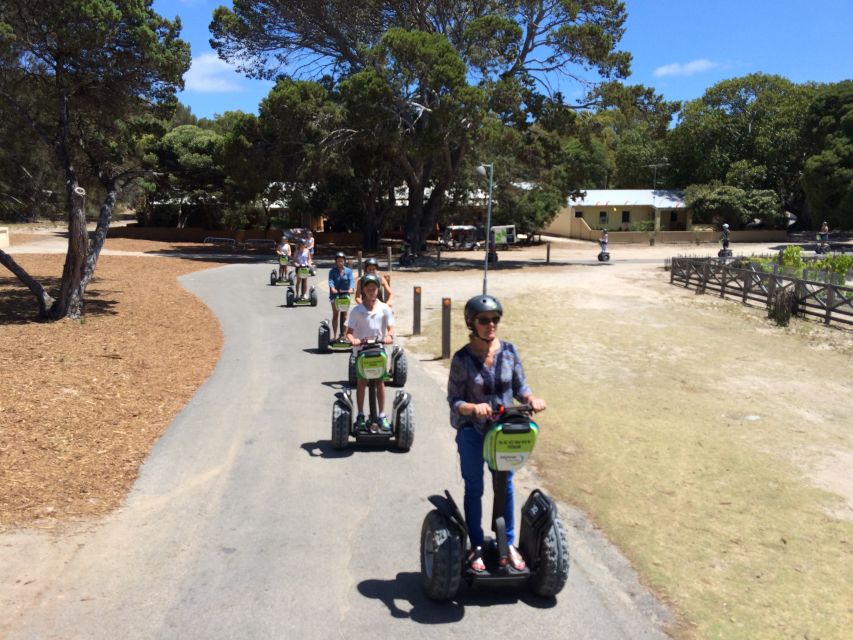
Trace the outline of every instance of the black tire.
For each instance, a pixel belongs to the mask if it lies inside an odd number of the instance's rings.
[[[289,307],[293,307],[294,305],[294,301],[295,297],[293,289],[289,288],[288,289],[286,293],[286,306]]]
[[[455,596],[460,586],[462,571],[463,544],[462,537],[457,527],[437,510],[432,510],[427,515],[422,526],[420,546],[421,568],[421,582],[427,596],[434,600],[449,600]]]
[[[566,533],[560,518],[556,518],[550,529],[546,532],[540,545],[538,562],[536,564],[536,570],[531,577],[529,584],[532,592],[539,596],[546,597],[556,596],[565,586],[569,571],[569,551]]]
[[[403,451],[409,451],[413,445],[415,428],[413,414],[413,409],[410,402],[399,416],[396,426],[395,444],[397,448]]]
[[[327,324],[321,324],[319,329],[318,338],[318,350],[323,353],[329,352],[330,336],[330,330]]]
[[[295,270],[290,270],[287,275],[286,279],[288,283],[292,286],[295,286],[296,282],[296,274]]]
[[[270,285],[272,286],[276,286],[277,282],[277,274],[276,270],[273,270],[270,275]]]
[[[351,421],[351,414],[350,410],[339,402],[335,402],[333,406],[332,423],[332,435],[331,440],[333,448],[340,450],[348,447]]]
[[[356,354],[352,351],[349,356],[348,365],[348,381],[350,388],[355,388],[357,384],[356,359]]]
[[[404,387],[407,380],[407,360],[405,351],[401,349],[399,357],[396,359],[394,368],[393,377],[391,382],[392,386],[399,387]]]
[[[316,307],[318,303],[318,298],[316,290],[312,289],[309,294],[309,298],[310,304],[312,307]]]

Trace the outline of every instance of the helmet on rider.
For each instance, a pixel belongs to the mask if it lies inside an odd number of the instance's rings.
[[[361,277],[360,283],[363,291],[368,284],[375,284],[378,289],[381,285],[380,278],[374,274],[366,274]]]
[[[346,259],[346,254],[343,252],[340,251],[335,254],[335,260],[339,259],[337,258],[343,258],[345,261]]]
[[[722,226],[723,229],[728,229],[729,227],[730,226],[726,223],[725,222]]]
[[[464,308],[464,315],[466,324],[470,331],[474,331],[474,324],[476,316],[485,312],[496,312],[498,316],[502,316],[503,310],[499,301],[493,296],[484,294],[473,297],[469,299]]]
[[[366,259],[365,264],[365,270],[368,267],[372,266],[377,268],[378,270],[378,262],[375,258],[371,257]]]

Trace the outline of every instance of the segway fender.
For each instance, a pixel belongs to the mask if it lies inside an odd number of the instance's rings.
[[[411,402],[411,395],[403,390],[398,390],[395,395],[393,405],[393,409],[395,416],[400,414]]]
[[[335,393],[336,401],[340,403],[349,410],[352,411],[353,409],[353,404],[351,394],[349,388],[344,391],[338,392]]]
[[[445,496],[435,495],[429,496],[428,500],[442,515],[459,526],[463,535],[463,539],[467,538],[468,534],[467,526],[465,522],[464,517],[452,497],[449,491],[445,490]]]
[[[554,522],[558,516],[556,503],[548,496],[536,488],[530,495],[522,508],[522,519],[519,546],[524,556],[533,562],[538,557],[541,538]]]

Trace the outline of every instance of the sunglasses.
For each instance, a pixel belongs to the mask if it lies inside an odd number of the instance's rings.
[[[480,316],[476,318],[477,323],[482,326],[486,326],[493,323],[497,326],[501,319],[501,316],[496,316],[484,317]]]

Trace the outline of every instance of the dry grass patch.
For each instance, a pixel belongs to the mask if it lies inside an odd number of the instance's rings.
[[[215,315],[176,282],[179,275],[209,267],[197,262],[139,257],[102,256],[94,279],[89,288],[84,321],[33,322],[35,307],[31,296],[10,273],[0,277],[0,383],[3,392],[0,401],[0,529],[27,524],[49,527],[64,519],[103,514],[118,507],[152,445],[213,369],[223,340]],[[20,255],[15,258],[41,281],[57,287],[64,255]]]

